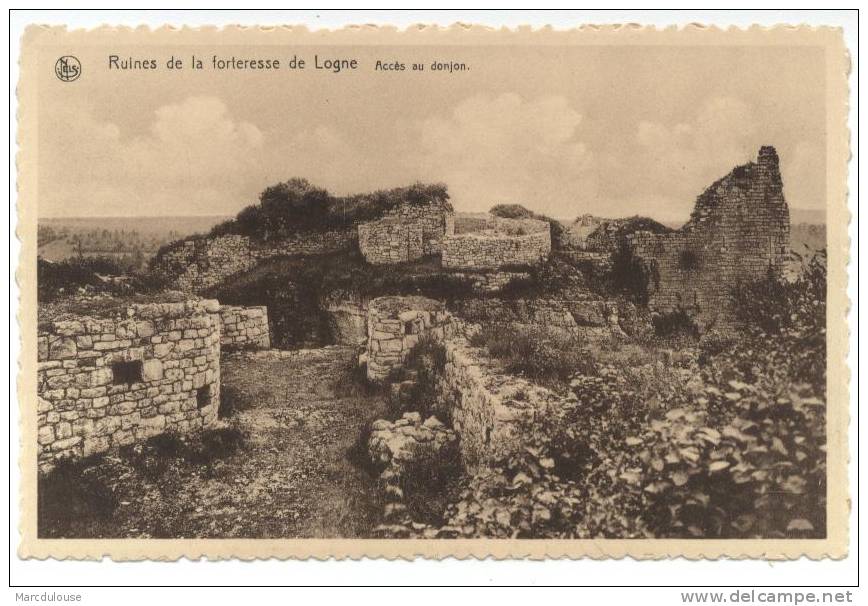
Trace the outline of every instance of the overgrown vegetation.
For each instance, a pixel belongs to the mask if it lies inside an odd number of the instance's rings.
[[[460,482],[464,469],[458,442],[451,442],[436,453],[428,448],[418,448],[418,452],[406,463],[400,476],[400,485],[403,495],[403,502],[411,519],[430,525],[443,525],[446,521],[444,515],[449,502],[459,496]]]
[[[613,345],[609,351],[592,351],[598,371],[594,376],[581,369],[568,380],[572,396],[557,413],[537,419],[523,428],[527,447],[467,479],[460,496],[449,505],[437,536],[548,537],[821,538],[826,535],[825,265],[810,260],[795,283],[786,283],[775,277],[740,288],[737,300],[742,316],[761,319],[744,333],[728,337],[716,332],[704,337],[695,348],[633,350],[651,345]],[[496,351],[521,352],[529,360],[535,353],[523,338],[504,337],[505,330],[483,332],[476,342]]]
[[[531,298],[562,293],[575,289],[587,291],[589,287],[584,273],[572,264],[556,255],[552,255],[546,262],[529,268],[525,267],[515,268],[501,268],[505,271],[515,270],[528,275],[511,279],[498,293],[499,297],[508,299]]]
[[[523,376],[544,384],[562,386],[575,373],[595,374],[596,370],[587,350],[586,345],[582,340],[561,330],[532,325],[525,326],[517,325],[506,326],[490,325],[474,334],[470,340],[472,346],[486,349],[490,355],[503,361],[507,372]]]
[[[691,339],[695,340],[699,338],[699,327],[696,322],[686,310],[680,307],[672,311],[651,315],[652,323],[657,337],[668,340],[676,340],[680,338]]]
[[[90,256],[92,257],[75,257],[61,261],[51,262],[37,258],[37,298],[40,303],[51,302],[63,296],[84,293],[103,293],[115,295],[126,295],[134,293],[153,293],[163,288],[166,284],[159,274],[135,270],[130,265],[109,257]]]
[[[411,186],[341,197],[332,195],[326,190],[310,184],[306,179],[294,178],[267,188],[260,194],[259,204],[247,206],[233,219],[214,226],[210,235],[240,234],[264,241],[279,239],[299,232],[320,231],[353,225],[359,222],[373,220],[402,204],[419,205],[431,202],[439,202],[451,209],[448,202],[449,196],[445,185],[417,183]]]
[[[392,411],[392,417],[397,418],[405,412],[419,412],[424,420],[433,415],[446,424],[451,425],[451,415],[448,407],[444,407],[438,392],[438,383],[446,364],[446,351],[444,345],[428,335],[423,335],[409,352],[403,366],[398,372],[397,380],[409,376],[413,377],[414,384],[407,398],[410,407],[400,410]]]

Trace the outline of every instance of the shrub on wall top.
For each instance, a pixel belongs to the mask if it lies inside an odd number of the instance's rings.
[[[272,240],[299,233],[351,226],[363,221],[376,220],[388,212],[404,204],[417,206],[429,203],[439,203],[448,211],[452,211],[446,186],[442,184],[427,184],[417,183],[410,186],[348,196],[334,196],[324,189],[313,185],[305,179],[293,178],[287,181],[270,186],[261,193],[259,204],[247,206],[233,219],[222,223],[212,228],[211,235],[242,234],[261,240]]]

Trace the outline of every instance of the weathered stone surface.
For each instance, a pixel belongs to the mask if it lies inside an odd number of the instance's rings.
[[[432,201],[422,204],[401,204],[378,220],[363,223],[358,226],[359,248],[367,261],[372,264],[388,264],[412,261],[428,255],[440,254],[443,246],[443,241],[451,224],[452,209],[450,205],[445,201]]]
[[[77,346],[74,338],[66,337],[56,337],[48,340],[49,346],[49,359],[56,360],[60,360],[74,358],[77,352]]]
[[[492,216],[485,229],[480,231],[449,235],[444,239],[442,262],[444,268],[455,269],[471,269],[475,270],[494,269],[506,266],[530,266],[538,264],[546,260],[551,250],[551,241],[550,228],[547,222],[534,219],[504,219]]]
[[[229,351],[243,349],[270,349],[270,341],[267,308],[263,306],[247,307],[224,305],[218,307],[221,322],[220,341],[224,350]]]
[[[373,461],[383,464],[392,464],[399,469],[420,457],[437,455],[447,446],[457,441],[456,433],[446,427],[439,420],[432,416],[423,423],[419,412],[404,413],[402,418],[394,422],[379,420],[373,424],[368,446],[370,455]]]
[[[392,369],[400,365],[423,333],[438,330],[443,330],[452,324],[452,318],[445,310],[443,303],[432,299],[416,296],[389,296],[377,298],[368,303],[367,378],[375,382],[381,382],[387,377]]]
[[[61,458],[88,456],[140,440],[165,431],[190,431],[200,429],[216,420],[216,409],[219,402],[220,319],[217,313],[209,313],[200,301],[183,303],[132,305],[122,319],[82,318],[54,323],[40,333],[39,338],[47,344],[46,359],[40,362],[37,371],[38,404],[37,408],[38,438],[41,445],[38,462],[41,470],[47,471]],[[169,347],[158,350],[163,343],[153,344],[154,336],[169,339],[169,333],[189,330],[196,325],[196,338],[185,339],[185,349]],[[141,376],[129,382],[117,381],[113,365],[141,361]],[[201,409],[195,387],[210,386],[210,401]],[[167,397],[172,397],[173,410],[169,412],[157,410]],[[84,349],[85,337],[96,340],[93,349]],[[53,331],[59,326],[63,333],[71,334],[86,331],[87,335],[66,336]]]
[[[526,431],[524,425],[550,410],[564,405],[564,400],[555,393],[518,377],[503,374],[499,364],[488,357],[483,350],[471,347],[464,337],[444,340],[447,360],[440,384],[441,393],[447,396],[452,408],[453,428],[460,437],[461,454],[465,464],[472,468],[510,454],[523,446],[522,437]]]

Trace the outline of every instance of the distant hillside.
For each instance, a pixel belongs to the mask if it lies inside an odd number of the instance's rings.
[[[38,256],[49,261],[59,261],[75,256],[95,257],[100,256],[132,261],[134,265],[139,265],[166,243],[198,233],[206,233],[215,225],[225,220],[226,216],[191,216],[143,217],[81,217],[43,218],[38,220]]]
[[[800,224],[825,225],[826,221],[826,214],[825,209],[803,209],[790,207],[790,221],[792,225]]]

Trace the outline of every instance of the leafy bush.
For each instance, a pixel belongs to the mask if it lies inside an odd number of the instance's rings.
[[[260,195],[259,204],[247,206],[233,219],[212,227],[211,235],[241,234],[264,241],[278,239],[300,232],[332,229],[375,219],[402,204],[420,205],[430,202],[438,202],[450,209],[448,192],[445,185],[439,184],[428,185],[419,183],[406,187],[376,191],[372,193],[341,197],[334,196],[324,189],[311,184],[305,179],[294,178],[266,188]]]
[[[706,410],[676,408],[667,412],[664,418],[652,420],[648,429],[640,436],[628,438],[627,445],[632,446],[635,466],[626,466],[621,476],[637,493],[647,494],[643,520],[656,536],[715,537],[825,537],[826,470],[825,461],[825,403],[805,390],[794,388],[783,398],[767,391],[762,383],[751,385],[732,379],[724,392],[713,386],[706,387]]]
[[[439,397],[438,382],[446,364],[446,351],[444,345],[428,335],[423,335],[411,349],[405,361],[404,369],[415,374],[415,384],[410,395],[410,399],[414,408],[400,412],[419,412],[424,419],[435,414],[443,423],[452,424],[448,408],[439,405]]]
[[[652,315],[652,323],[657,336],[664,339],[682,338],[695,339],[699,339],[699,328],[696,322],[685,309],[679,307],[672,311]]]
[[[485,327],[473,335],[470,341],[473,346],[487,349],[492,356],[504,361],[507,372],[523,375],[533,380],[544,382],[565,383],[574,373],[595,374],[595,368],[583,342],[576,337],[559,330],[533,326],[508,326],[494,325]]]

